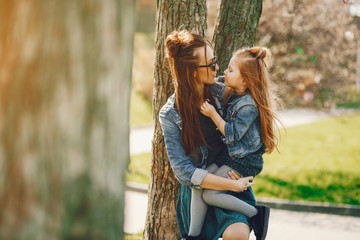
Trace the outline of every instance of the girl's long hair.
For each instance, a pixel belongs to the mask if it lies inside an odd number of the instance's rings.
[[[266,153],[271,153],[276,147],[277,149],[278,140],[275,134],[275,120],[281,124],[281,122],[276,114],[275,115],[274,109],[280,101],[275,94],[276,89],[274,84],[272,83],[270,75],[267,68],[267,60],[271,57],[271,53],[269,49],[262,47],[253,47],[251,48],[246,48],[236,51],[233,56],[237,63],[240,71],[241,76],[246,83],[247,88],[249,89],[253,98],[258,106],[261,125],[261,136],[266,148]]]
[[[190,155],[197,147],[206,143],[203,136],[199,118],[199,104],[201,100],[197,88],[199,81],[195,76],[199,59],[195,54],[195,48],[204,47],[206,52],[207,43],[204,38],[199,35],[184,30],[182,31],[175,31],[166,37],[166,42],[165,42],[167,55],[174,83],[176,103],[181,119],[182,124],[181,137],[181,141],[186,155]],[[204,97],[209,95],[206,86],[205,88]]]

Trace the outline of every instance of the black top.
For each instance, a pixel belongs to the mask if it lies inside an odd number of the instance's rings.
[[[226,146],[221,140],[221,133],[217,128],[216,126],[210,118],[202,114],[200,114],[200,123],[202,127],[202,132],[207,145],[208,155],[207,162],[207,166],[215,162],[216,158],[218,158],[226,148]]]

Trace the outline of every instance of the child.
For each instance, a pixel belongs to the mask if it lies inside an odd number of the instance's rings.
[[[260,173],[263,167],[263,160],[262,156],[264,152],[271,153],[276,146],[276,137],[274,133],[274,120],[277,118],[272,110],[274,98],[271,89],[271,83],[265,60],[266,57],[270,57],[270,51],[266,48],[254,47],[239,50],[234,53],[229,63],[228,69],[225,70],[223,79],[226,86],[230,87],[232,91],[228,96],[225,108],[226,118],[224,119],[220,116],[212,105],[206,101],[202,105],[200,109],[201,113],[211,118],[223,135],[222,140],[226,143],[229,154],[216,161],[216,167],[214,163],[209,167],[214,174],[225,177],[234,170],[240,176],[255,176]],[[250,224],[253,228],[257,239],[265,239],[267,229],[270,210],[268,206],[253,206],[225,192],[210,190],[204,190],[202,194],[203,199],[207,204],[242,213],[248,217]],[[201,230],[202,216],[195,214],[201,202],[192,202],[191,215],[191,222],[189,236],[197,236]],[[197,239],[189,237],[187,239]]]

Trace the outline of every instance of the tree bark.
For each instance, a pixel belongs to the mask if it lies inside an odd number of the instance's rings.
[[[58,1],[30,0],[0,0],[0,165],[0,239],[123,239],[123,220],[125,173],[129,159],[129,102],[133,43],[134,1],[125,0],[81,1],[68,0]]]
[[[222,0],[220,6],[216,26],[214,32],[213,40],[219,61],[219,66],[220,70],[218,74],[223,76],[223,72],[227,67],[229,62],[234,51],[242,47],[252,47],[254,43],[257,29],[262,10],[262,0],[244,0],[234,1]]]
[[[176,29],[185,29],[204,36],[206,28],[206,0],[158,0],[157,5],[156,28],[155,51],[156,51],[154,71],[154,79],[155,77],[153,100],[154,132],[152,148],[152,161],[148,199],[148,206],[144,236],[145,239],[163,239],[170,240],[179,238],[179,233],[176,218],[176,205],[179,183],[175,178],[171,169],[167,156],[161,129],[158,119],[159,112],[161,108],[166,102],[167,98],[173,93],[172,79],[167,60],[165,56],[165,42],[166,36]]]

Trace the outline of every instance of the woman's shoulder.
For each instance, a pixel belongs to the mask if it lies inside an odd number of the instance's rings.
[[[160,110],[160,114],[168,114],[170,111],[175,109],[176,108],[175,105],[176,107],[175,100],[175,93],[169,97],[167,101]]]
[[[214,84],[208,85],[209,87],[209,91],[212,96],[222,101],[226,92],[227,87],[226,87],[224,83],[220,82],[215,82]]]
[[[175,98],[175,92],[174,94],[170,96],[164,105],[160,110],[160,111],[159,115],[162,116],[177,115],[178,115],[178,112],[176,107]]]

